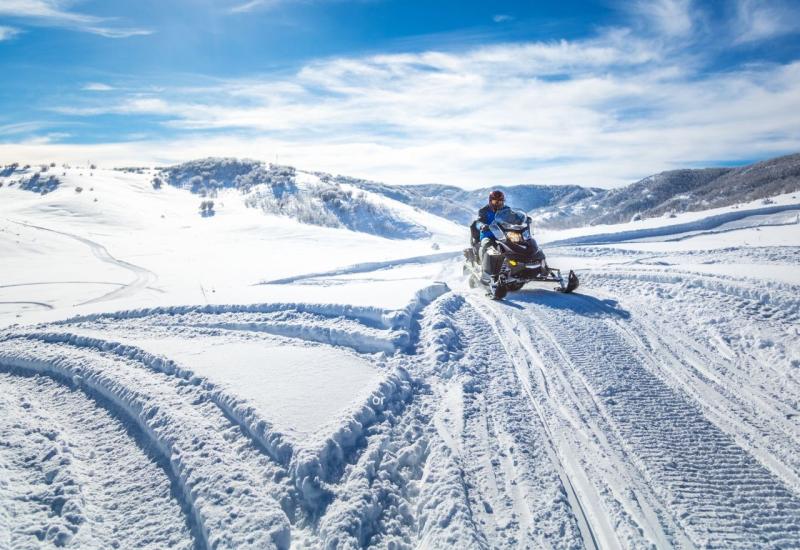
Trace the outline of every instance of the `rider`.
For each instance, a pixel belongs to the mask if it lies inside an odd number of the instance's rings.
[[[478,215],[478,220],[476,224],[480,232],[480,239],[479,260],[482,260],[485,253],[489,246],[494,243],[494,237],[489,227],[494,221],[497,212],[505,207],[505,200],[504,193],[499,190],[494,190],[489,195],[488,204],[480,209]]]

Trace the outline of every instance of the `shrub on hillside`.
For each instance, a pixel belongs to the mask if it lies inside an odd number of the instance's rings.
[[[21,189],[42,194],[43,195],[53,191],[60,185],[60,180],[55,176],[51,175],[47,177],[42,177],[41,173],[38,172],[26,178],[21,179],[19,183]]]
[[[214,201],[210,200],[205,200],[200,203],[200,210],[201,216],[206,217],[215,215],[214,206]]]

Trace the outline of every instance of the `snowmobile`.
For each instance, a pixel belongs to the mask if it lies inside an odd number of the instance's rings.
[[[545,255],[532,237],[531,220],[525,213],[506,207],[497,212],[493,223],[487,226],[494,238],[494,243],[487,248],[482,260],[479,259],[480,240],[479,219],[470,225],[471,237],[471,247],[464,250],[465,260],[464,273],[468,275],[470,287],[484,286],[492,299],[499,300],[504,298],[508,291],[518,291],[528,282],[553,282],[559,284],[554,290],[568,294],[579,286],[578,278],[571,269],[565,280],[559,269],[549,267],[545,260]]]

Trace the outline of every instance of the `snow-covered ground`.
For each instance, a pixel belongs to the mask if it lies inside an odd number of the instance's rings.
[[[573,296],[530,287],[494,303],[463,281],[459,257],[467,230],[377,195],[383,209],[427,229],[430,238],[404,240],[307,225],[245,207],[237,191],[225,190],[215,199],[217,215],[200,217],[197,196],[176,188],[152,189],[152,174],[68,168],[59,188],[42,196],[4,183],[0,198],[0,548],[83,547],[104,548],[641,548],[645,547],[800,548],[800,201],[794,196],[721,210],[540,236],[552,266],[576,269],[583,284]]]

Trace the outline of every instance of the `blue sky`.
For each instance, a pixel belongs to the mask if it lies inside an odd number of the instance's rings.
[[[689,0],[520,2],[381,0],[189,0],[159,1],[1,0],[0,5],[0,162],[92,161],[107,165],[162,164],[206,156],[249,157],[395,183],[447,183],[466,187],[526,183],[618,186],[665,169],[740,164],[800,150],[800,2],[783,0],[694,2]]]

